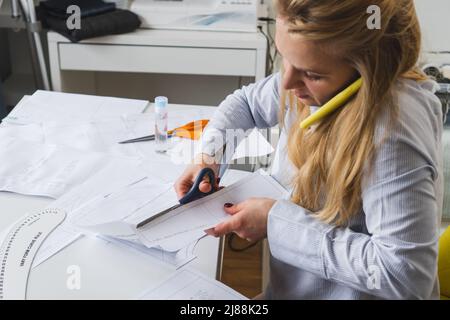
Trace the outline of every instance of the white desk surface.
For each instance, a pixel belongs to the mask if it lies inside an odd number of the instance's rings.
[[[140,254],[130,250],[89,237],[83,237],[70,245],[31,271],[28,284],[27,299],[133,299],[138,297],[143,291],[156,284],[176,270],[175,268],[154,258]],[[48,198],[28,196],[5,192],[0,192],[0,230],[5,228],[26,214],[38,211],[50,204],[53,200]],[[216,278],[222,257],[221,240],[208,236],[200,240],[195,250],[197,258],[188,265],[211,277]],[[67,269],[74,265],[79,266],[81,275],[80,280],[81,286],[80,290],[69,290],[66,284],[70,276]],[[171,111],[175,113],[178,108],[191,108],[193,111],[208,107],[180,105],[171,105]]]

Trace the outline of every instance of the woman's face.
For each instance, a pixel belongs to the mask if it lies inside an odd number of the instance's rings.
[[[284,72],[283,76],[282,85],[285,90],[292,90],[297,97],[305,104],[311,106],[321,106],[329,100],[340,91],[356,77],[357,73],[352,67],[343,60],[325,52],[312,42],[304,39],[299,35],[288,32],[288,26],[285,20],[279,17],[276,23],[276,45],[279,52],[283,59]]]

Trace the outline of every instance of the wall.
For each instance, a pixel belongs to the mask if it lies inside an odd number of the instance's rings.
[[[415,0],[416,8],[421,24],[423,35],[423,39],[424,49],[427,51],[443,51],[450,52],[450,38],[449,34],[450,30],[450,0]]]

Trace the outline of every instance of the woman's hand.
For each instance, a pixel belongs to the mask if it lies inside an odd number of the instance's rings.
[[[211,168],[215,172],[215,176],[218,177],[219,165],[215,163],[215,159],[208,155],[204,154],[200,154],[194,159],[193,164],[189,165],[175,183],[174,187],[176,192],[179,199],[183,197],[191,188],[195,180],[199,173],[203,168],[207,167]],[[199,186],[200,191],[206,193],[211,190],[211,184],[213,184],[217,190],[219,182],[218,179],[212,182],[205,179]]]
[[[224,205],[224,211],[233,216],[231,218],[219,224],[215,227],[205,231],[210,235],[218,237],[226,234],[232,232],[236,233],[240,237],[253,242],[265,238],[267,235],[267,221],[269,212],[276,201],[268,198],[250,198],[250,199],[235,205],[228,203]]]

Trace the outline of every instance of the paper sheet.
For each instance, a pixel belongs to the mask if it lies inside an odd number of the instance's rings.
[[[5,119],[0,128],[0,137],[13,137],[28,141],[61,145],[67,145],[73,148],[85,151],[103,152],[114,155],[137,156],[152,158],[156,155],[154,151],[154,142],[147,142],[127,144],[119,144],[118,142],[138,137],[146,136],[154,133],[154,112],[151,110],[145,114],[107,115],[91,119],[79,119],[75,118],[68,122],[53,119],[42,122],[36,122],[20,125]],[[183,125],[193,120],[208,119],[214,114],[214,108],[206,108],[194,113],[190,107],[169,115],[168,128],[174,128]],[[180,139],[169,139],[169,145],[175,146]],[[167,161],[167,157],[163,157],[163,161]]]
[[[115,116],[110,116],[90,121],[74,121],[70,123],[51,122],[39,123],[34,123],[26,125],[15,125],[4,123],[0,126],[0,139],[11,137],[18,138],[25,141],[32,141],[44,144],[51,144],[68,146],[75,149],[84,151],[105,153],[116,156],[124,156],[145,158],[155,162],[164,163],[169,161],[174,164],[186,165],[191,161],[195,154],[199,145],[198,141],[174,137],[168,140],[168,156],[155,153],[155,145],[153,141],[127,144],[119,144],[118,142],[137,137],[149,135],[154,133],[154,116],[151,112],[143,114]],[[258,157],[270,154],[275,151],[259,131],[254,129],[248,137],[239,143],[233,155],[233,160],[246,157]],[[194,117],[183,111],[171,116],[169,120],[169,127],[174,128],[193,120],[197,120],[211,116],[212,112],[208,111]]]
[[[71,123],[75,121],[98,119],[107,116],[138,113],[142,113],[148,105],[148,101],[96,96],[63,93],[38,90],[31,96],[21,101],[3,121],[18,124],[41,123],[48,122]]]
[[[143,159],[139,167],[142,171],[146,173],[146,176],[151,177],[157,178],[166,183],[174,183],[180,176],[186,168],[185,164],[175,165],[169,161],[162,162],[154,161],[151,159]]]
[[[12,125],[4,122],[0,127],[0,138],[5,137],[12,137],[27,141],[32,141],[44,144],[50,144],[68,146],[78,150],[90,152],[100,152],[118,156],[133,156],[131,157],[145,156],[140,151],[138,144],[120,144],[117,142],[129,139],[133,137],[147,135],[153,133],[153,118],[147,114],[141,114],[137,115],[130,115],[115,117],[107,117],[93,121],[74,121],[70,123],[55,123],[51,122],[41,123],[36,123],[25,125]]]
[[[207,230],[230,217],[223,210],[224,203],[239,203],[251,197],[267,197],[275,199],[280,199],[288,196],[288,192],[270,176],[259,170],[248,177],[233,184],[208,196],[183,206],[170,212],[163,216],[156,219],[136,230],[140,240],[144,244],[148,247],[151,247],[167,241],[174,237],[197,230]]]
[[[148,248],[141,244],[136,242],[130,241],[122,240],[112,237],[98,235],[98,238],[122,247],[125,249],[131,249],[136,251],[137,253],[152,257],[169,264],[174,266],[177,269],[185,265],[190,262],[196,258],[194,251],[199,239],[197,239],[189,244],[184,246],[183,248],[177,251],[171,252],[156,248]]]
[[[100,194],[96,198],[81,206],[71,214],[71,219],[74,225],[85,231],[113,237],[123,240],[132,241],[140,241],[136,232],[135,228],[137,224],[151,216],[173,205],[178,204],[178,200],[172,183],[167,184],[155,183],[154,178],[150,179],[146,178],[119,189],[110,194]],[[204,230],[193,230],[190,232],[184,232],[176,236],[149,247],[154,247],[169,252],[176,252],[185,248],[187,243],[188,244],[196,241],[205,235]]]
[[[75,214],[74,220],[77,226],[88,231],[131,241],[138,241],[149,248],[156,247],[167,251],[174,252],[205,235],[204,230],[210,228],[230,217],[223,211],[223,204],[229,202],[238,203],[252,197],[269,197],[277,199],[287,196],[287,191],[271,177],[263,172],[259,171],[211,195],[176,209],[157,219],[139,228],[136,226],[142,221],[177,203],[176,195],[170,185],[162,186],[154,185],[143,180],[133,185],[123,188],[108,196],[100,195],[93,201],[79,208]],[[124,199],[134,199],[131,201],[124,201]]]
[[[180,172],[173,170],[173,166],[167,164],[154,165],[147,162],[139,164],[138,160],[126,159],[114,159],[111,161],[107,162],[102,169],[83,183],[64,195],[54,202],[49,206],[65,209],[68,214],[67,220],[51,234],[42,245],[34,261],[33,267],[37,266],[77,239],[81,237],[83,232],[72,224],[73,213],[82,206],[88,204],[99,196],[105,196],[122,189],[127,185],[131,185],[150,176],[153,182],[161,181],[161,185],[168,182],[158,176],[166,177],[175,174],[177,177]],[[196,232],[196,233],[184,235],[180,242],[175,240],[175,247],[173,243],[163,244],[169,252],[174,252],[185,247],[187,242],[197,240],[203,236],[204,232]],[[169,202],[164,201],[159,205],[164,208]],[[133,229],[133,238],[137,238]],[[175,197],[172,193],[171,198]]]
[[[150,289],[140,296],[139,299],[144,300],[248,300],[246,297],[220,282],[210,278],[192,269],[185,268],[178,271],[173,274],[167,279],[155,287]]]
[[[50,204],[49,207],[64,209],[67,213],[66,219],[44,242],[40,248],[34,260],[33,267],[37,266],[82,236],[82,234],[79,229],[74,227],[71,222],[71,218],[72,214],[76,209],[94,199],[99,193],[108,194],[119,188],[128,185],[145,178],[145,174],[138,168],[138,162],[122,159],[114,159],[109,162],[101,169],[97,173],[81,184],[74,188],[69,192]]]
[[[133,215],[139,215],[141,210],[146,207],[149,211],[149,204],[152,208],[155,202],[159,201],[166,194],[173,189],[173,184],[155,183],[153,179],[146,178],[124,187],[110,194],[101,194],[88,203],[74,211],[72,220],[74,224],[81,226],[90,225],[97,225],[115,221],[120,221],[128,219],[133,219]]]
[[[98,153],[84,153],[68,147],[35,143],[12,138],[4,138],[0,140],[0,160],[2,164],[0,168],[0,190],[14,192],[29,195],[36,195],[57,198],[79,184],[103,166],[103,164],[111,159],[104,154]]]

